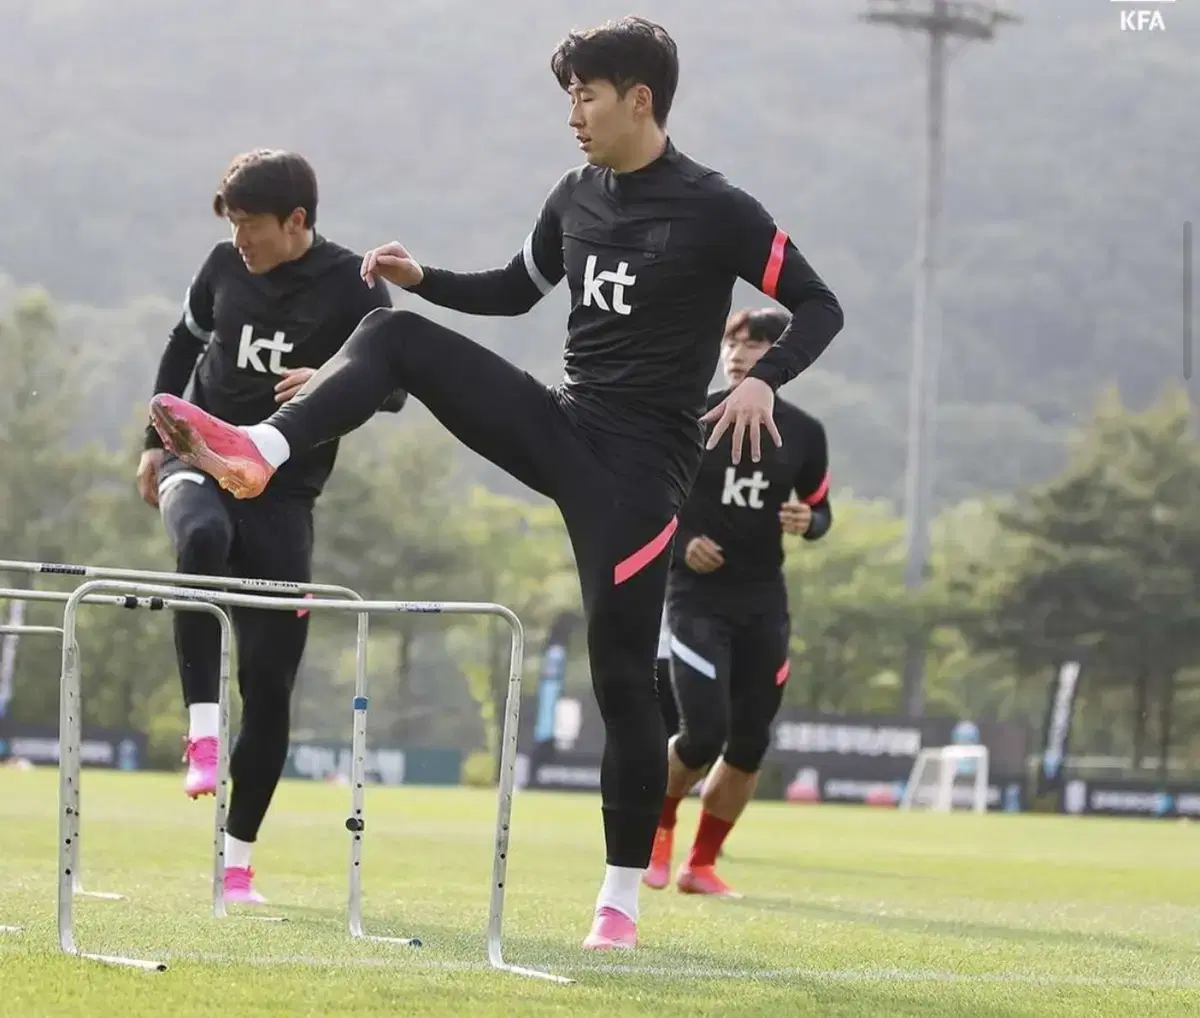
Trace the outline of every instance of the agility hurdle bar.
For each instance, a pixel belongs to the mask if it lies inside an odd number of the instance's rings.
[[[337,585],[266,580],[238,577],[222,577],[82,565],[0,560],[0,571],[30,575],[41,574],[74,576],[88,579],[129,580],[146,583],[164,583],[186,588],[252,590],[262,593],[287,593],[340,598],[361,602],[363,596],[349,587]],[[364,798],[363,781],[352,781],[352,813],[346,824],[352,835],[348,882],[348,927],[351,938],[418,946],[419,942],[410,939],[369,935],[364,933],[362,921],[361,858],[362,854]],[[357,759],[365,756],[366,739],[367,661],[369,618],[368,613],[358,613],[354,706],[352,726],[352,758]],[[20,595],[27,600],[67,600],[68,595],[39,599],[33,591]],[[224,915],[223,897],[213,913],[219,917]],[[220,750],[227,762],[227,740],[222,738]],[[223,866],[223,839],[219,847]]]
[[[147,607],[153,610],[168,609],[205,612],[216,617],[220,627],[219,681],[220,750],[214,826],[214,855],[213,888],[214,915],[225,915],[223,895],[223,844],[227,813],[228,791],[228,685],[230,671],[232,627],[228,614],[217,606],[204,602],[155,598],[139,599],[128,596],[94,595],[86,599],[87,603],[127,608]],[[60,857],[64,850],[69,851],[68,872],[71,879],[70,896],[87,896],[111,900],[122,900],[126,896],[110,892],[89,892],[83,888],[80,875],[80,821],[81,803],[79,781],[73,781],[70,809],[75,819],[76,830],[74,836],[60,846]],[[82,711],[77,701],[67,713],[60,694],[60,783],[63,764],[61,757],[64,725],[74,724],[69,744],[78,747],[82,740]],[[69,602],[70,593],[0,589],[0,599]],[[63,629],[57,626],[0,626],[0,634],[27,635],[63,635]],[[84,954],[89,958],[106,962],[158,969],[160,964],[109,956]],[[70,944],[61,943],[62,949],[77,953],[72,936]],[[21,927],[0,927],[0,932],[20,932]]]
[[[509,608],[494,603],[450,602],[365,601],[353,602],[314,598],[304,604],[309,610],[351,613],[401,613],[491,615],[503,619],[511,630],[510,671],[501,741],[501,760],[492,877],[487,928],[488,961],[494,969],[565,984],[573,980],[546,972],[505,963],[502,951],[502,925],[514,786],[525,634],[519,619]],[[121,590],[137,597],[153,597],[204,601],[224,607],[239,607],[274,610],[296,610],[294,599],[225,592],[188,590],[145,584],[123,584],[115,581],[95,580],[86,582],[76,589],[64,610],[63,671],[61,680],[64,702],[79,696],[78,656],[67,652],[74,646],[78,607],[92,592]],[[60,864],[59,887],[60,921],[70,922],[72,902],[69,878]],[[67,777],[73,776],[78,783],[78,745],[73,745],[60,752],[61,760],[70,763],[75,773],[68,775],[65,766],[59,792],[67,800]],[[354,753],[352,783],[360,801],[364,779],[364,761],[361,753]],[[62,842],[72,834],[73,818],[64,807],[60,811],[60,863],[62,859]],[[357,837],[363,831],[361,814],[348,818],[347,826]],[[356,720],[365,715],[367,698],[355,699]],[[74,738],[79,734],[73,727],[63,726],[59,729]]]

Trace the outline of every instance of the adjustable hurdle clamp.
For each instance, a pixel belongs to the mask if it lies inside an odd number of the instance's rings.
[[[346,830],[352,833],[362,833],[365,829],[365,821],[362,815],[362,806],[357,797],[353,806],[356,815],[349,816],[345,822]],[[358,717],[360,713],[365,714],[368,707],[369,699],[366,695],[355,695],[352,700],[352,709]],[[359,783],[362,779],[356,774],[353,779]],[[356,746],[351,750],[357,755],[358,747]]]
[[[354,833],[362,833],[365,829],[365,821],[361,815],[357,816],[351,816],[346,819],[345,824],[347,831]],[[353,711],[365,711],[367,709],[368,697],[355,697],[353,700]]]
[[[122,607],[131,610],[135,610],[143,607],[151,611],[161,611],[166,609],[167,605],[165,599],[158,596],[154,596],[140,599],[134,595],[124,595]]]

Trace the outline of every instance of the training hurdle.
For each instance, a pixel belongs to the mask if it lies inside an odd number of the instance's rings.
[[[362,595],[347,586],[213,576],[81,565],[0,560],[0,573],[73,576],[91,580],[116,580],[173,584],[177,588],[253,590],[258,592],[300,594],[362,602]],[[348,925],[351,938],[412,945],[418,945],[415,940],[371,935],[364,933],[361,914],[361,867],[364,797],[362,782],[352,782],[352,814],[346,825],[352,833],[348,899]],[[352,756],[357,759],[365,755],[366,735],[368,613],[358,613],[352,747]],[[224,804],[227,790],[229,744],[228,733],[228,696],[222,696],[219,774],[226,779],[218,784],[218,827],[214,852],[214,872],[224,871]],[[7,589],[0,592],[0,599],[67,602],[71,595],[66,592]],[[98,601],[92,596],[85,598],[85,603],[115,603],[125,607],[152,607],[135,599],[107,594]],[[226,915],[222,884],[214,889],[214,915],[219,918]],[[76,880],[77,894],[121,900],[124,895],[84,891]],[[197,603],[192,598],[173,606]],[[293,598],[289,607],[298,608]],[[74,870],[78,875],[78,858]]]
[[[375,613],[406,613],[491,615],[503,619],[511,630],[509,679],[501,741],[501,757],[492,877],[486,935],[488,961],[495,970],[562,983],[574,982],[568,978],[508,963],[503,960],[502,930],[513,799],[524,649],[524,630],[515,613],[500,604],[481,602],[352,601],[314,598],[303,603],[308,610],[353,613],[363,616]],[[63,615],[63,663],[61,683],[64,716],[60,723],[60,741],[66,740],[60,751],[60,785],[59,906],[60,940],[67,951],[63,931],[73,931],[73,898],[71,887],[69,840],[77,839],[78,818],[70,808],[74,789],[78,789],[80,765],[79,750],[80,728],[64,714],[80,701],[80,681],[76,638],[78,609],[90,594],[120,592],[137,598],[201,601],[225,608],[243,607],[270,610],[296,610],[296,599],[211,590],[196,590],[123,581],[97,579],[84,582],[70,596]],[[353,753],[351,782],[356,812],[345,822],[355,839],[361,839],[364,825],[361,811],[364,781],[364,760],[361,750]],[[356,735],[361,724],[365,736],[357,742],[358,751],[365,745],[366,696],[354,702]],[[163,971],[166,963],[101,958]]]
[[[214,830],[213,913],[222,917],[225,913],[223,895],[223,838],[227,814],[228,768],[228,692],[232,639],[232,625],[227,613],[217,606],[204,602],[153,598],[140,600],[128,596],[94,595],[86,599],[87,603],[126,608],[148,607],[154,610],[168,609],[205,612],[217,618],[220,629],[219,685],[221,755],[219,761]],[[71,895],[123,901],[125,896],[119,893],[85,890],[81,882],[79,831],[63,848],[69,846],[70,860],[67,867],[71,880]],[[69,602],[70,593],[0,588],[0,600]],[[64,635],[62,627],[26,625],[0,625],[0,635]],[[71,723],[78,727],[71,734],[71,743],[79,745],[82,739],[82,710],[75,709],[70,712]],[[72,784],[71,809],[78,823],[81,806],[79,783],[76,779]],[[60,694],[60,766],[61,770],[62,728],[65,718]],[[0,927],[0,932],[21,932],[21,927]],[[103,961],[120,961],[106,956],[88,956]],[[69,948],[63,943],[63,949],[74,951],[73,945]]]

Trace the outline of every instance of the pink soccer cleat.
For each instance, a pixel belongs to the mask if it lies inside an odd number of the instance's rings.
[[[637,945],[637,923],[621,912],[608,906],[602,906],[596,911],[593,925],[589,934],[583,943],[583,950],[633,950]]]
[[[150,418],[166,447],[183,461],[213,477],[221,487],[240,499],[257,497],[265,489],[275,471],[243,430],[219,420],[191,403],[170,394],[158,394],[150,402]]]
[[[265,897],[255,890],[253,886],[254,870],[248,867],[227,867],[224,872],[223,885],[223,892],[226,903],[232,903],[254,905],[262,905],[267,903]]]
[[[673,851],[673,839],[674,831],[659,827],[656,832],[650,863],[642,877],[642,883],[646,886],[653,889],[663,889],[670,883],[670,870]]]
[[[679,871],[676,878],[676,887],[680,893],[715,896],[736,899],[743,897],[716,874],[714,866],[703,866],[689,867],[685,864]]]
[[[216,737],[203,737],[198,739],[188,739],[184,757],[184,761],[189,764],[185,780],[185,794],[193,800],[201,796],[216,794],[219,745]]]

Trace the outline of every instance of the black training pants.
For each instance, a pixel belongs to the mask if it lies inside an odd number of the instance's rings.
[[[414,313],[390,309],[372,311],[299,397],[286,404],[267,422],[280,430],[295,452],[346,434],[365,422],[390,391],[401,387],[427,407],[462,443],[559,505],[572,543],[581,584],[594,691],[607,729],[601,776],[607,862],[618,867],[647,867],[666,784],[666,737],[655,689],[655,654],[678,498],[671,495],[661,474],[645,467],[645,441],[637,447],[589,423],[589,416],[524,371],[461,335]]]
[[[240,501],[220,489],[213,479],[169,455],[159,476],[160,508],[181,572],[306,583],[310,581],[313,544],[312,499],[268,491],[259,499]],[[232,608],[236,638],[238,687],[242,700],[242,723],[230,762],[232,785],[228,823],[229,834],[243,841],[254,842],[285,765],[289,738],[291,694],[308,633],[308,612]],[[206,613],[175,612],[174,631],[185,704],[218,702],[219,628],[216,619]]]
[[[666,734],[669,739],[680,732],[680,718],[671,679],[669,658],[660,657],[656,663],[656,681],[657,695],[664,721]]]
[[[784,596],[771,604],[740,603],[721,608],[673,592],[668,602],[668,619],[671,635],[670,675],[678,710],[680,733],[674,749],[681,762],[691,770],[703,769],[722,757],[727,765],[747,773],[757,773],[770,743],[770,727],[780,707],[788,674],[789,620]]]

